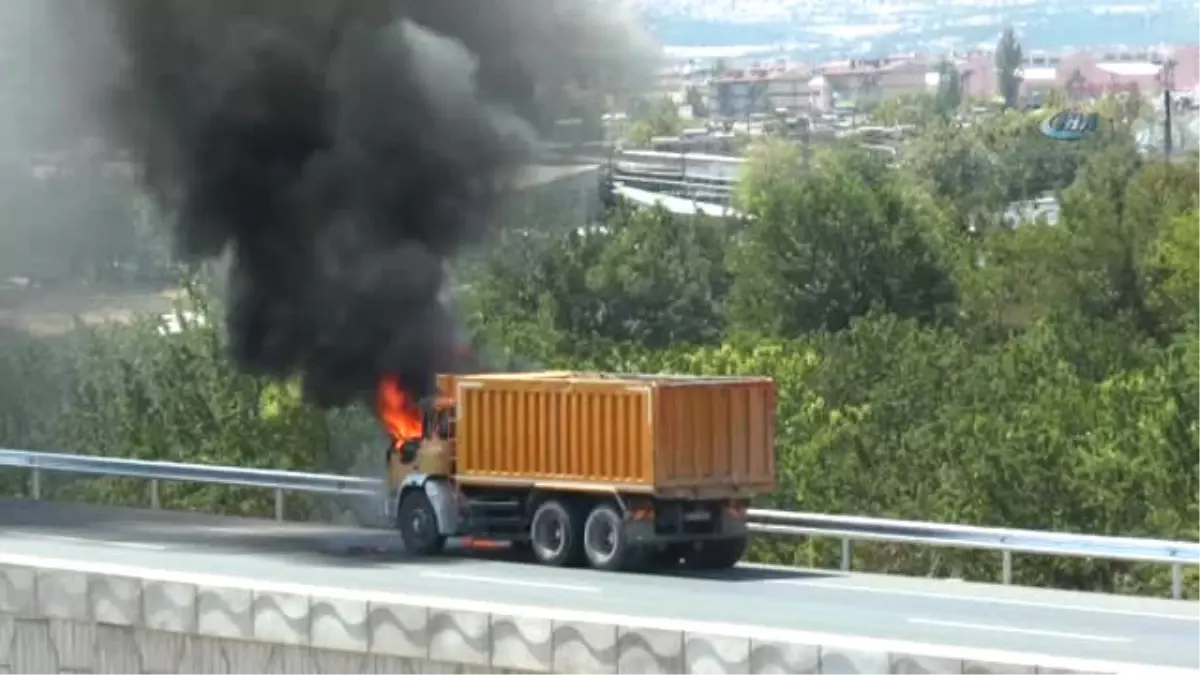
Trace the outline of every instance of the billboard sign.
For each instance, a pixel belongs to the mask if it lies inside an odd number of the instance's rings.
[[[1041,125],[1041,132],[1050,139],[1069,141],[1076,141],[1094,133],[1099,130],[1099,115],[1095,113],[1085,113],[1073,111],[1060,111],[1046,118]]]

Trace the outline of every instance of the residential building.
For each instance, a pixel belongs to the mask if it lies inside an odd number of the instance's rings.
[[[1186,45],[1173,48],[1052,53],[1035,50],[1028,53],[1022,63],[1020,96],[1024,101],[1036,102],[1056,88],[1078,98],[1087,98],[1110,93],[1129,92],[1144,95],[1156,93],[1162,90],[1166,63],[1174,63],[1170,76],[1174,91],[1194,91],[1197,85],[1200,56],[1197,45]],[[969,96],[985,99],[993,99],[1001,95],[995,68],[995,53],[988,51],[976,51],[963,56],[964,89]]]
[[[934,91],[939,84],[939,65],[945,57],[959,70],[964,94],[971,99],[994,100],[1000,96],[994,52],[988,49],[941,55],[902,55],[865,59],[851,59],[827,63],[813,69],[780,61],[755,64],[751,67],[717,73],[691,62],[660,72],[658,88],[684,104],[687,88],[701,93],[707,107],[718,117],[739,118],[780,109],[796,112],[868,105],[904,94]],[[1030,49],[1021,62],[1021,100],[1036,104],[1054,90],[1064,90],[1074,97],[1087,98],[1113,92],[1137,92],[1143,95],[1160,92],[1166,79],[1175,93],[1200,98],[1200,44],[1149,49],[1058,52]]]
[[[913,55],[869,59],[853,59],[825,64],[818,68],[819,76],[810,80],[810,89],[818,107],[828,110],[848,104],[868,105],[904,94],[923,92],[929,90],[928,73],[936,67],[928,58]]]
[[[768,79],[766,94],[773,108],[786,110],[790,112],[806,111],[814,107],[813,89],[810,85],[813,76],[806,68],[790,68],[790,69],[773,72]]]
[[[755,113],[766,112],[772,107],[768,94],[770,78],[770,70],[763,68],[754,68],[742,70],[728,70],[710,81],[710,99],[713,111],[717,116],[727,118],[745,118]]]

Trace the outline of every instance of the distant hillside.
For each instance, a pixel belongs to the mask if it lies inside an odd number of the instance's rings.
[[[1006,23],[1015,26],[1028,49],[1096,49],[1115,46],[1140,47],[1195,42],[1200,21],[1200,4],[1193,0],[1097,0],[1091,3],[1045,0],[635,0],[661,43],[678,54],[690,56],[786,55],[805,60],[823,60],[859,55],[882,55],[907,52],[936,52],[992,46]]]

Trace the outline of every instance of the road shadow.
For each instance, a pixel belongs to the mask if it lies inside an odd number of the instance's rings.
[[[680,563],[657,563],[645,570],[640,570],[635,574],[661,576],[698,581],[709,581],[722,584],[744,582],[757,582],[777,580],[817,580],[846,576],[835,571],[808,569],[792,569],[777,567],[768,567],[745,563],[740,564],[732,569],[712,570],[691,570]]]
[[[416,558],[407,554],[397,533],[386,529],[315,523],[280,522],[271,520],[175,511],[161,511],[60,502],[48,502],[0,498],[0,531],[18,531],[82,543],[88,541],[132,548],[162,546],[169,547],[178,552],[193,548],[207,552],[225,551],[288,557],[294,560],[344,569],[392,565],[408,562],[452,564],[465,558],[459,546],[451,542],[445,555]]]

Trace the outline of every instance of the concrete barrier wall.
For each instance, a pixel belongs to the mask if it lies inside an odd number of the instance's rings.
[[[404,596],[80,562],[38,559],[0,554],[0,673],[400,673],[404,672],[641,673],[913,673],[1153,672],[1148,668],[1009,654],[770,629],[601,615],[544,608],[494,606],[462,600]]]

